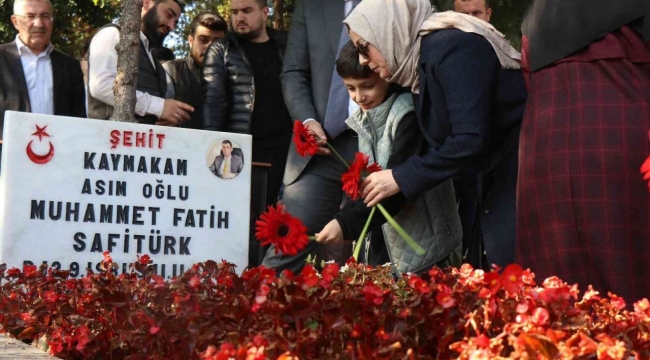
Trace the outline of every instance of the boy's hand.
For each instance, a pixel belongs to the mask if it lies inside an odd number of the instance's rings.
[[[304,123],[308,130],[316,136],[317,142],[320,146],[317,154],[320,155],[331,155],[331,151],[324,145],[328,142],[327,141],[326,135],[321,125],[318,121],[314,120],[309,120]]]
[[[384,199],[400,192],[401,190],[399,186],[396,182],[392,174],[392,170],[388,169],[372,173],[365,178],[360,185],[360,193],[368,207],[372,207]]]
[[[333,244],[342,242],[344,240],[342,230],[337,220],[331,220],[316,236],[316,240],[317,242],[326,244],[329,243]]]

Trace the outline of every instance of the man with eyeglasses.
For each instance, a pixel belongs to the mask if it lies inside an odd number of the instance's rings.
[[[18,32],[15,41],[0,45],[0,140],[1,138],[4,115],[7,110],[78,117],[86,117],[83,75],[79,61],[54,49],[50,41],[54,24],[53,7],[49,0],[15,0],[11,21]]]
[[[144,0],[141,15],[141,25],[139,51],[140,51],[138,80],[136,88],[136,99],[135,112],[138,122],[151,125],[178,126],[181,122],[189,120],[194,108],[186,103],[172,99],[165,99],[167,87],[165,71],[160,63],[152,53],[153,49],[161,47],[165,38],[170,31],[174,29],[183,10],[183,6],[179,0]],[[117,54],[116,47],[120,38],[120,28],[114,24],[110,24],[100,29],[94,36],[89,46],[88,107],[88,114],[91,119],[108,119],[113,115],[114,97],[113,88],[117,74]]]

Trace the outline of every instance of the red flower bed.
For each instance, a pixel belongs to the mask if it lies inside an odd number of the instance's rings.
[[[605,359],[650,358],[650,303],[645,299],[634,304],[634,310],[627,310],[624,300],[613,295],[603,296],[590,289],[580,298],[577,289],[554,278],[545,279],[540,287],[533,284],[533,275],[516,265],[509,266],[500,273],[487,273],[464,266],[460,269],[434,269],[423,276],[407,276],[395,282],[388,268],[372,268],[352,262],[344,269],[329,263],[320,274],[308,264],[300,274],[284,273],[278,278],[271,269],[251,268],[238,277],[230,264],[210,261],[195,265],[181,277],[167,281],[153,274],[149,259],[143,256],[132,267],[132,273],[118,275],[108,271],[77,279],[68,278],[68,272],[26,267],[21,271],[0,266],[0,329],[21,340],[35,340],[43,337],[49,344],[51,353],[65,359],[403,359],[483,359],[499,357],[522,359],[561,359],[582,358]],[[107,270],[113,267],[107,254],[103,264]]]

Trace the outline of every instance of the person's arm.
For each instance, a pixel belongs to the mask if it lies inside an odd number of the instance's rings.
[[[285,103],[293,120],[299,120],[318,138],[319,148],[317,155],[331,155],[331,151],[325,146],[327,137],[318,118],[317,112],[314,104],[311,83],[312,74],[309,45],[304,6],[302,0],[298,0],[292,16],[291,25],[288,36],[286,49],[283,61],[283,70],[281,76],[281,81]],[[315,69],[319,72],[324,69]]]
[[[310,119],[317,119],[317,113],[313,101],[311,86],[311,69],[306,21],[303,5],[303,1],[298,0],[293,14],[287,42],[286,50],[283,62],[283,71],[281,75],[281,80],[284,97],[286,105],[291,115],[292,119],[297,119],[303,121]],[[318,71],[331,71],[331,69],[318,69]]]
[[[202,72],[202,85],[204,94],[203,119],[203,130],[223,131],[227,130],[228,116],[228,96],[227,87],[228,77],[227,70],[225,66],[225,47],[228,40],[227,36],[220,41],[216,41],[211,44],[206,52]]]
[[[81,65],[79,61],[72,59],[74,60],[70,60],[70,66],[71,82],[73,90],[72,106],[71,107],[73,116],[78,117],[85,118],[87,117],[86,110],[86,98],[84,82],[83,73],[81,69]]]
[[[243,160],[240,156],[238,163],[237,170],[236,168],[236,173],[238,174],[242,171],[243,167]]]
[[[89,66],[89,92],[96,99],[114,107],[114,97],[113,88],[117,72],[117,53],[114,47],[119,43],[120,33],[116,27],[108,27],[99,31],[93,38],[90,45]],[[136,102],[135,113],[140,116],[151,115],[161,118],[163,111],[165,99],[153,96],[143,92],[136,91]]]
[[[441,87],[443,94],[451,125],[451,132],[440,146],[429,146],[426,153],[421,156],[412,156],[407,161],[393,169],[392,174],[401,191],[408,199],[412,199],[461,172],[467,166],[477,160],[478,156],[483,152],[488,140],[494,89],[495,75],[500,65],[497,57],[490,43],[480,36],[455,30],[443,30],[423,38],[420,57],[425,63],[425,77],[420,76],[420,82],[426,82],[427,88]],[[435,107],[442,100],[430,98],[431,106]],[[425,130],[429,119],[423,119]]]
[[[419,155],[423,149],[424,145],[424,139],[420,131],[415,113],[411,112],[403,117],[399,124],[394,136],[392,150],[387,163],[387,169],[390,169],[401,164],[413,155]],[[370,214],[371,208],[367,207],[361,200],[346,204],[333,218],[338,222],[343,234],[343,239],[354,240],[358,238]],[[395,216],[407,202],[405,196],[400,192],[381,201],[382,205],[391,216]],[[377,209],[370,224],[369,228],[374,228],[386,222],[385,218]]]

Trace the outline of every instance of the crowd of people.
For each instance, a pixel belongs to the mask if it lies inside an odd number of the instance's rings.
[[[650,215],[648,190],[638,170],[650,149],[650,5],[645,0],[604,1],[534,0],[522,24],[523,46],[521,55],[490,22],[492,11],[488,0],[454,0],[454,11],[439,12],[426,0],[297,0],[288,34],[266,26],[269,12],[266,0],[230,0],[230,24],[214,12],[201,12],[191,21],[188,58],[163,61],[159,58],[164,38],[176,25],[184,9],[180,0],[143,0],[139,54],[136,113],[139,123],[251,134],[253,138],[252,161],[271,163],[266,204],[282,203],[286,210],[301,220],[317,240],[293,257],[269,248],[262,264],[273,269],[299,271],[308,257],[343,263],[352,253],[351,241],[359,237],[373,205],[381,203],[426,251],[417,255],[380,215],[373,217],[361,260],[373,265],[391,262],[397,273],[422,272],[433,266],[460,266],[464,261],[485,269],[516,262],[531,269],[540,280],[552,276],[634,300],[650,295]],[[77,60],[55,50],[50,42],[55,17],[50,0],[15,0],[12,21],[18,33],[14,42],[0,46],[0,117],[11,110],[108,120],[113,111],[119,26],[110,23],[94,33],[88,49],[86,79]],[[361,200],[353,201],[343,194],[341,177],[346,169],[324,144],[328,142],[346,160],[360,151],[383,168],[361,181]],[[298,120],[321,140],[317,155],[300,157],[291,141],[293,120]]]

